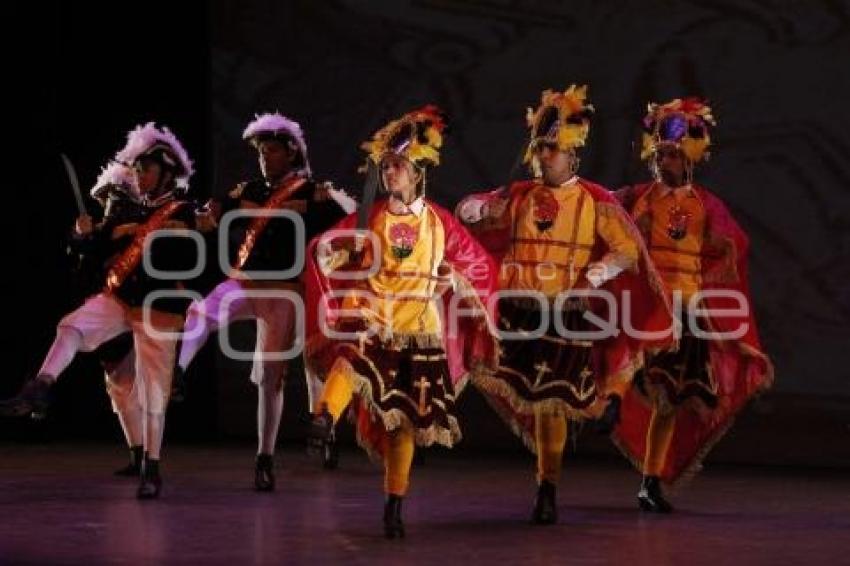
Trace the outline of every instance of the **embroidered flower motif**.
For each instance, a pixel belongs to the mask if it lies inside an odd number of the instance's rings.
[[[675,205],[669,209],[668,214],[667,232],[670,237],[675,240],[681,240],[686,236],[688,224],[692,215],[691,213],[682,208],[677,205]]]
[[[533,201],[534,207],[534,220],[538,230],[543,231],[547,230],[552,227],[559,210],[559,204],[550,191],[540,191],[534,195]]]
[[[405,223],[398,223],[391,226],[389,233],[393,255],[397,258],[402,259],[408,257],[411,253],[418,239],[418,234],[414,227]]]

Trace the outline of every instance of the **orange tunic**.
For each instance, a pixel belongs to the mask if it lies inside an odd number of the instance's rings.
[[[442,223],[432,209],[426,205],[418,216],[412,213],[400,215],[393,214],[385,209],[374,217],[370,227],[380,244],[381,263],[379,271],[366,279],[366,293],[347,295],[342,304],[342,309],[359,309],[361,313],[370,323],[378,325],[385,334],[441,335],[441,326],[436,291],[438,284],[448,279],[438,273],[445,255],[445,233]],[[367,245],[364,265],[372,265],[374,250]]]
[[[685,303],[702,287],[702,263],[701,254],[705,237],[706,217],[704,208],[697,194],[689,187],[682,187],[672,190],[661,185],[657,185],[635,204],[634,215],[640,228],[644,235],[650,255],[669,292],[679,290]]]
[[[621,219],[608,213],[606,206],[596,203],[578,181],[556,188],[537,185],[522,198],[512,200],[509,211],[512,229],[512,240],[502,263],[500,285],[502,289],[541,291],[548,299],[554,297],[560,292],[582,284],[585,270],[588,265],[597,237],[603,238],[611,251],[602,261],[612,261],[624,269],[633,266],[638,258],[638,245],[629,237]]]

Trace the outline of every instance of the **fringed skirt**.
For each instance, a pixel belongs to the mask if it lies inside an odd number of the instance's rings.
[[[396,335],[388,338],[375,335],[367,338],[365,323],[353,321],[343,323],[338,330],[358,334],[358,339],[339,341],[334,348],[335,357],[346,360],[353,371],[350,376],[355,391],[371,422],[364,422],[364,415],[357,415],[359,436],[366,434],[365,428],[372,428],[377,424],[387,432],[403,426],[409,426],[414,430],[417,445],[426,446],[437,443],[449,448],[458,442],[461,436],[456,414],[454,389],[445,352],[439,336],[423,335]]]
[[[536,408],[544,410],[563,410],[571,418],[588,417],[588,410],[597,400],[598,396],[593,359],[593,344],[590,340],[575,339],[558,330],[553,317],[560,316],[563,323],[563,328],[572,332],[587,332],[592,328],[584,316],[585,311],[581,303],[576,303],[561,313],[553,313],[543,334],[537,338],[525,339],[505,339],[501,341],[502,356],[496,373],[476,378],[476,385],[487,393],[503,400],[518,414],[532,414]],[[511,300],[502,300],[499,305],[499,330],[527,335],[540,328],[541,311],[518,304]]]
[[[718,402],[717,384],[712,374],[710,362],[709,341],[694,335],[690,329],[685,329],[683,333],[677,350],[664,352],[648,357],[644,371],[639,373],[635,380],[641,392],[645,395],[674,407],[686,404],[702,404],[705,408],[714,409]],[[706,322],[700,321],[700,328],[706,328]]]

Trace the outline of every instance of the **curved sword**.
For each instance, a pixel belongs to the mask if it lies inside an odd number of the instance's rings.
[[[365,181],[360,204],[357,210],[357,217],[356,230],[361,231],[367,229],[369,216],[374,202],[380,181],[379,180],[378,166],[370,159],[367,159],[367,168]],[[362,249],[363,241],[357,240],[355,251],[360,252]]]
[[[81,216],[88,216],[88,214],[81,191],[77,174],[72,162],[65,153],[60,154],[62,160],[70,183],[74,194],[78,210]]]

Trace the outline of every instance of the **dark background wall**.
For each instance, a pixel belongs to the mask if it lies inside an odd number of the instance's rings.
[[[381,2],[249,0],[205,4],[155,2],[106,10],[60,2],[23,17],[40,26],[39,43],[44,52],[10,51],[20,82],[21,131],[34,140],[22,149],[37,148],[37,168],[25,170],[14,213],[16,249],[31,276],[11,276],[17,304],[27,305],[28,318],[17,318],[0,392],[12,392],[50,340],[57,317],[72,301],[57,284],[66,278],[61,242],[73,217],[73,203],[56,156],[61,149],[75,158],[85,185],[93,180],[101,161],[121,145],[124,132],[140,120],[157,119],[181,135],[199,165],[194,187],[201,194],[220,194],[238,180],[255,174],[255,160],[239,136],[254,112],[277,109],[303,123],[316,175],[357,190],[358,144],[388,120],[422,103],[436,103],[448,113],[451,128],[430,191],[435,199],[450,206],[467,193],[503,183],[525,135],[524,109],[537,103],[542,89],[587,82],[597,112],[580,173],[612,187],[648,177],[636,154],[637,126],[647,102],[694,94],[710,98],[718,120],[712,160],[697,173],[701,181],[721,196],[752,237],[751,282],[763,340],[777,367],[776,388],[748,412],[736,433],[717,452],[728,459],[793,463],[847,463],[850,458],[850,374],[845,353],[850,342],[850,164],[850,78],[850,11],[846,2],[658,1],[551,2],[511,0]],[[244,367],[233,367],[209,348],[192,374],[200,382],[189,405],[174,412],[169,435],[200,439],[253,434],[253,396]],[[58,419],[80,435],[115,434],[94,364],[84,360],[75,365],[62,387]],[[492,448],[511,441],[473,394],[467,402],[468,445]],[[286,436],[296,438],[300,391],[294,383],[289,391]]]
[[[16,4],[4,22],[10,29],[3,37],[3,80],[7,97],[3,131],[7,134],[4,164],[6,193],[4,216],[9,253],[2,272],[7,300],[2,306],[4,325],[3,370],[0,391],[4,397],[17,390],[22,380],[37,370],[61,315],[79,304],[81,298],[74,293],[64,247],[77,210],[58,152],[65,152],[76,166],[84,191],[93,184],[101,166],[124,144],[126,132],[139,123],[154,120],[167,125],[182,139],[198,167],[193,186],[200,195],[210,192],[208,167],[211,141],[209,70],[210,53],[206,6],[201,2],[172,3],[161,1],[105,5],[58,1]],[[54,419],[43,427],[0,420],[0,438],[121,438],[106,397],[101,370],[92,356],[79,356],[57,387]],[[215,429],[214,398],[174,416],[186,423],[171,427],[175,433],[201,439]],[[211,386],[202,396],[215,395]]]

